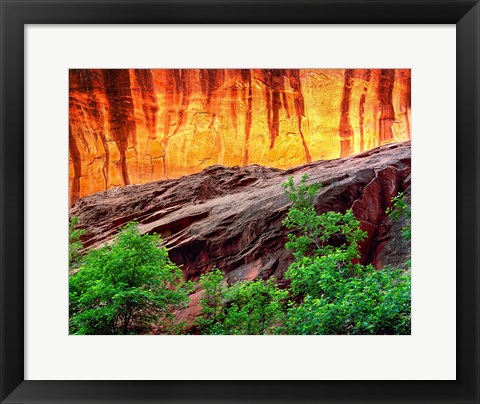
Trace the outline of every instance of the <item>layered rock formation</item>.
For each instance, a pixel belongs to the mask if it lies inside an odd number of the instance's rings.
[[[410,70],[405,69],[136,69],[71,69],[70,74],[69,109],[70,185],[70,201],[73,205],[80,197],[99,191],[132,184],[141,184],[156,180],[175,178],[200,171],[211,165],[244,166],[255,164],[278,168],[288,168],[320,159],[343,157],[384,144],[410,139]]]
[[[273,275],[281,279],[292,259],[291,253],[284,248],[288,231],[280,225],[291,205],[281,185],[292,175],[297,183],[305,173],[311,183],[321,182],[323,186],[315,200],[316,212],[343,211],[351,208],[370,237],[362,244],[362,261],[378,267],[404,265],[410,246],[401,238],[399,228],[393,227],[385,212],[391,200],[399,191],[410,195],[411,148],[409,142],[386,145],[348,158],[314,162],[286,170],[253,165],[245,167],[212,166],[199,173],[180,178],[118,188],[93,194],[80,199],[72,208],[70,214],[79,217],[81,225],[86,231],[83,241],[86,247],[96,247],[112,240],[120,227],[135,219],[142,233],[156,232],[162,235],[172,260],[183,267],[187,279],[194,279],[215,265],[225,272],[229,282],[258,277],[268,278]]]

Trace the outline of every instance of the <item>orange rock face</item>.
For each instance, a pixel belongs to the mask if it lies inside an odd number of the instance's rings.
[[[70,204],[75,203],[80,197],[99,191],[130,184],[139,184],[198,172],[211,165],[242,166],[255,164],[286,169],[311,161],[343,157],[384,144],[409,139],[411,117],[410,70],[406,69],[119,69],[70,70],[69,139],[70,161]]]

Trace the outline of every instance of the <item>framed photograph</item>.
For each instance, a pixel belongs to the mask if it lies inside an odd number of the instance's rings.
[[[20,2],[1,0],[1,120],[1,397],[1,403],[90,402],[418,402],[479,403],[478,321],[479,63],[480,6],[477,1],[318,1],[224,2],[184,1]]]

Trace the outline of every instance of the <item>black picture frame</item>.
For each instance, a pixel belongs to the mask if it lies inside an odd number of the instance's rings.
[[[260,1],[250,0],[217,1],[213,0],[124,0],[75,0],[0,0],[1,28],[1,134],[0,138],[1,168],[0,186],[1,310],[1,384],[0,399],[2,403],[191,403],[301,403],[305,402],[332,403],[479,403],[479,250],[479,160],[479,140],[480,6],[478,0],[264,0]],[[24,135],[24,24],[157,24],[161,23],[286,24],[456,24],[457,58],[457,131],[456,135],[457,267],[457,381],[110,381],[24,381]],[[454,192],[454,187],[447,186],[438,192]]]

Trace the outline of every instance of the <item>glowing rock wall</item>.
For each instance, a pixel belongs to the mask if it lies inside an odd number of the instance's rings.
[[[105,189],[192,174],[217,163],[230,166],[256,164],[274,167],[286,168],[321,159],[330,159],[350,155],[382,144],[410,139],[411,114],[410,69],[132,69],[72,70],[70,74],[69,106],[70,200],[72,204],[82,196]]]

